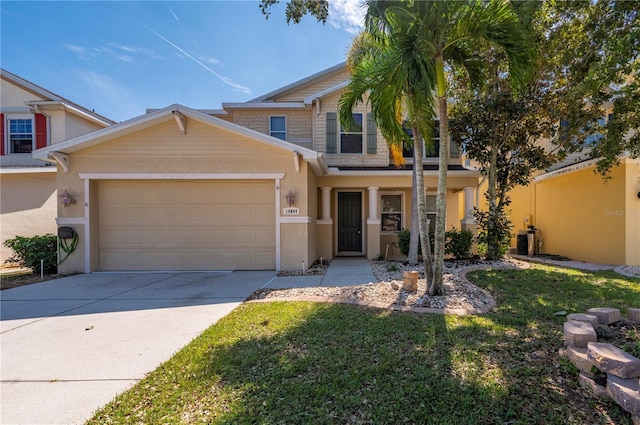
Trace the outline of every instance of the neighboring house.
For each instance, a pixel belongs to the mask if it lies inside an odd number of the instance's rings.
[[[56,222],[58,202],[56,188],[56,167],[32,158],[32,151],[45,148],[66,139],[106,127],[114,122],[67,100],[5,70],[0,68],[0,238],[0,263],[6,261],[13,253],[11,249],[4,247],[4,241],[17,236],[31,236],[56,232]]]
[[[542,238],[542,253],[560,255],[582,261],[618,265],[640,265],[640,159],[634,159],[624,156],[620,159],[620,165],[611,170],[610,179],[605,181],[595,172],[596,164],[594,160],[585,160],[576,155],[552,167],[548,171],[533,178],[529,186],[514,189],[511,194],[512,200],[510,218],[515,226],[514,230],[524,230],[525,225],[533,225],[539,230],[537,236]],[[514,238],[512,246],[517,246]]]
[[[221,110],[197,111],[181,105],[173,105],[97,131],[36,150],[33,158],[48,161],[58,158],[58,192],[68,191],[78,202],[66,208],[58,204],[58,223],[72,226],[81,238],[77,249],[61,267],[61,271],[160,270],[301,269],[318,259],[352,255],[370,258],[398,253],[396,231],[410,226],[412,159],[402,170],[392,167],[386,142],[377,131],[366,104],[353,111],[360,126],[356,131],[343,131],[337,118],[337,102],[349,78],[345,65],[341,64],[250,101],[241,103],[224,103]],[[448,203],[447,228],[473,224],[468,212],[473,206],[480,173],[464,168],[458,149],[453,149],[448,178]],[[437,157],[426,158],[425,179],[431,211],[435,212],[435,190],[437,183]]]

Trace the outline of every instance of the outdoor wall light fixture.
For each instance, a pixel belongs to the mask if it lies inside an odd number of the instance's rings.
[[[290,190],[285,197],[287,203],[290,208],[294,203],[295,201],[295,194]]]
[[[76,199],[75,199],[69,194],[67,190],[65,190],[63,194],[59,196],[60,200],[66,209],[66,207],[68,207],[73,204],[76,204]]]

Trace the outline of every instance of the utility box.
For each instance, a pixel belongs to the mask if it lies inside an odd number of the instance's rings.
[[[516,252],[517,255],[527,255],[528,251],[528,240],[527,235],[526,233],[522,233],[517,235],[517,239]]]

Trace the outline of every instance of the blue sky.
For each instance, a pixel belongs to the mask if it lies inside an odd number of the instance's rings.
[[[300,24],[287,25],[284,16],[284,2],[275,6],[268,21],[261,13],[258,1],[229,0],[225,1],[64,1],[4,1],[0,2],[0,65],[5,69],[59,95],[116,121],[123,121],[145,113],[145,108],[158,108],[178,103],[195,108],[217,109],[222,103],[246,101],[344,61],[351,40],[359,25],[363,13],[358,0],[333,0],[330,6],[330,19],[325,26],[306,16]]]

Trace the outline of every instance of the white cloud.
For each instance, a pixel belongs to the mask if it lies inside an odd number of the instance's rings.
[[[88,55],[89,49],[85,48],[85,47],[67,44],[64,44],[63,47],[68,50],[74,53],[83,58],[86,58]]]
[[[112,58],[124,62],[130,63],[134,62],[137,56],[144,56],[158,60],[164,60],[163,57],[155,53],[152,49],[148,49],[135,46],[127,46],[113,42],[106,45],[107,46],[93,47],[87,47],[68,44],[63,45],[64,48],[76,54],[80,59],[87,60],[101,57]]]
[[[338,29],[342,29],[352,34],[356,34],[360,32],[364,23],[364,17],[366,13],[366,9],[363,5],[363,0],[329,0],[329,15],[328,20],[329,24]]]
[[[97,99],[99,103],[90,107],[99,106],[102,111],[95,111],[111,118],[120,121],[131,118],[143,112],[144,108],[136,106],[138,103],[136,97],[129,92],[126,88],[118,83],[108,76],[91,70],[77,70],[75,73],[80,83],[86,86],[87,89],[82,91],[86,92],[88,98]],[[90,101],[87,105],[89,107]]]
[[[235,82],[231,79],[216,72],[209,67],[200,60],[189,53],[171,41],[160,34],[143,23],[140,24],[142,25],[159,38],[174,48],[174,49],[185,57],[191,60],[203,68],[216,77],[225,84],[237,91],[247,94],[251,94],[251,90],[249,87],[243,86]]]

